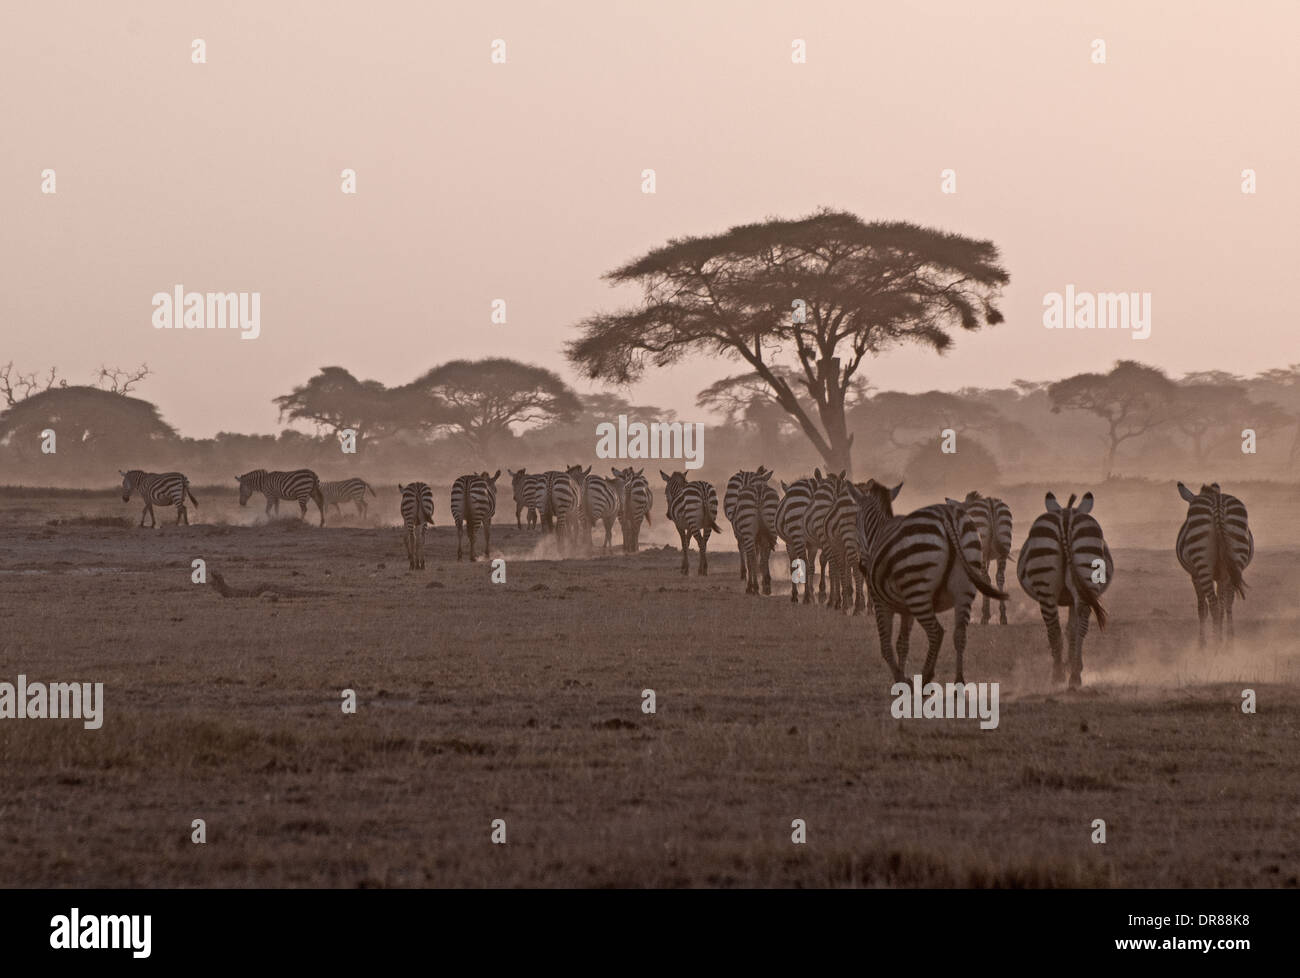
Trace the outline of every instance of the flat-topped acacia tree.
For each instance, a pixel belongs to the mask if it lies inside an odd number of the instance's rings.
[[[568,359],[587,377],[625,385],[640,378],[647,365],[666,367],[688,356],[723,356],[746,362],[777,404],[792,417],[832,470],[851,469],[852,439],[845,424],[845,402],[863,359],[903,343],[917,343],[941,353],[951,345],[954,329],[973,330],[1003,321],[995,303],[1009,279],[994,244],[903,222],[865,222],[850,213],[823,209],[805,218],[737,226],[719,235],[675,239],[604,275],[612,284],[639,284],[644,297],[638,307],[590,317],[576,325],[581,337],[566,344]]]

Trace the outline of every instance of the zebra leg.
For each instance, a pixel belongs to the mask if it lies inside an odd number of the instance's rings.
[[[997,566],[997,573],[996,582],[998,590],[1005,592],[1005,574],[1007,562],[1007,557],[1004,555],[998,557]],[[1006,600],[999,600],[999,622],[1002,626],[1008,624],[1006,609]]]
[[[955,683],[964,683],[964,655],[967,639],[967,629],[970,621],[973,604],[973,594],[970,599],[957,601],[954,606],[954,623],[953,640],[956,662]]]
[[[826,574],[828,555],[824,547],[820,553],[820,574],[819,578],[817,599],[819,604],[825,604],[827,600],[827,589]]]
[[[1215,588],[1215,584],[1211,582],[1207,595],[1210,615],[1213,623],[1216,646],[1222,644],[1222,603]]]
[[[689,576],[689,549],[690,535],[688,531],[679,526],[678,529],[681,541],[682,555],[682,562],[680,571],[683,576]]]
[[[183,501],[177,505],[177,510],[176,525],[180,525],[183,518],[187,526],[188,524],[188,520],[185,506]]]
[[[924,612],[915,616],[927,636],[928,646],[926,658],[922,673],[922,686],[929,684],[933,678],[942,641],[944,634],[944,630],[932,608],[926,608]]]
[[[763,585],[762,586],[762,594],[769,597],[772,593],[771,580],[770,562],[772,550],[765,548],[761,556]]]
[[[139,528],[143,528],[145,524],[145,516],[149,513],[151,508],[148,502],[146,501],[142,510]]]
[[[913,618],[909,613],[903,613],[900,617],[900,629],[896,643],[896,659],[900,676],[905,676],[906,662],[910,649],[910,634]]]
[[[737,534],[737,544],[741,559],[740,568],[740,578],[742,581],[747,580],[747,558],[745,546],[740,540]],[[733,523],[733,534],[736,528]]]
[[[306,499],[300,499],[298,500],[300,507],[301,519],[305,521],[307,513],[307,503]]]
[[[853,616],[861,615],[865,607],[864,582],[859,561],[850,561],[850,573],[853,580],[854,596]]]
[[[276,513],[278,517],[278,500],[274,500],[270,495],[266,495],[266,508],[265,512],[268,520],[271,519],[272,513],[272,506],[274,502],[276,509]]]
[[[707,545],[711,530],[705,527],[696,537],[700,550],[700,554],[698,566],[698,576],[707,576],[708,572],[707,549]]]
[[[484,555],[485,559],[490,559],[490,548],[491,522],[489,518],[484,525]]]
[[[463,559],[462,531],[462,520],[456,520],[457,538],[457,560],[459,561]]]
[[[1224,612],[1226,635],[1226,642],[1231,645],[1234,639],[1234,631],[1232,615],[1233,604],[1235,597],[1235,592],[1229,580],[1227,588],[1223,592],[1222,603]]]
[[[1047,630],[1049,645],[1053,661],[1053,681],[1059,683],[1065,680],[1065,671],[1062,661],[1062,636],[1058,609],[1057,605],[1040,604],[1040,612]]]
[[[988,595],[982,595],[983,599],[982,606],[980,624],[986,626],[989,622],[991,617],[990,598]],[[987,578],[989,568],[991,561],[981,557],[980,568]]]
[[[892,637],[892,613],[885,608],[878,599],[875,603],[875,616],[877,625],[879,650],[896,683],[903,681],[903,672],[894,656]]]
[[[1208,611],[1208,603],[1205,595],[1200,586],[1194,583],[1196,594],[1197,607],[1199,630],[1199,647],[1204,648],[1206,644],[1206,622]]]
[[[797,605],[799,600],[798,584],[793,581],[793,561],[798,558],[798,550],[788,541],[786,541],[787,553],[787,558],[791,571],[791,602]]]
[[[1071,613],[1071,665],[1069,683],[1070,688],[1081,688],[1082,656],[1083,642],[1088,630],[1088,625],[1091,609],[1086,602],[1080,601],[1078,605],[1078,614]]]

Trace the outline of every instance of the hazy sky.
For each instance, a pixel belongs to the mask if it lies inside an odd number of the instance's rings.
[[[807,2],[501,3],[39,2],[0,9],[0,359],[30,370],[55,363],[72,382],[87,382],[98,365],[149,363],[155,373],[139,391],[186,435],[277,429],[273,398],[331,364],[397,385],[448,358],[506,355],[549,366],[576,382],[559,351],[578,319],[636,298],[602,283],[601,273],[669,238],[832,205],[871,219],[906,219],[996,241],[1011,275],[1001,327],[962,336],[946,357],[904,349],[867,365],[874,386],[905,390],[1003,385],[1018,377],[1049,379],[1134,356],[1176,372],[1214,368],[1248,372],[1300,359],[1290,302],[1297,277],[1300,155],[1300,7],[1297,3]],[[261,337],[243,341],[236,332],[153,329],[151,296],[181,283],[190,290],[261,292]],[[1083,290],[1152,292],[1153,333],[1045,331],[1042,296],[1070,283]],[[739,364],[707,360],[650,374],[631,396],[696,417],[694,393]],[[508,301],[508,325],[489,324],[492,299]],[[340,193],[341,169],[357,170],[358,194]],[[657,194],[641,193],[641,169],[657,170]],[[1245,167],[1258,171],[1258,194],[1240,192]],[[957,171],[957,194],[940,193],[942,169]],[[43,169],[57,171],[57,194],[40,193]],[[207,64],[191,64],[192,39],[205,40]],[[507,64],[491,64],[491,42],[506,41]],[[791,63],[793,39],[806,40],[807,64]],[[1091,63],[1093,39],[1105,39],[1107,64]]]

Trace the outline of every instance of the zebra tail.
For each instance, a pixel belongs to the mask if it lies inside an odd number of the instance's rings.
[[[1244,600],[1245,596],[1245,584],[1241,569],[1236,564],[1232,554],[1223,524],[1216,520],[1215,529],[1218,550],[1226,561],[1231,585],[1238,596]]]
[[[1009,600],[1009,594],[999,590],[992,583],[982,569],[971,563],[967,557],[961,544],[959,536],[953,523],[951,511],[945,509],[943,520],[946,535],[965,571],[978,590],[989,597],[1002,601]]]
[[[1069,573],[1075,584],[1076,591],[1082,596],[1084,601],[1094,614],[1097,620],[1099,629],[1104,631],[1108,619],[1108,615],[1100,603],[1099,596],[1093,592],[1088,582],[1083,579],[1073,559],[1070,546],[1070,540],[1072,528],[1068,519],[1062,527],[1062,551]]]
[[[184,489],[190,500],[196,508],[200,505],[192,492],[187,479],[184,483]]]
[[[377,498],[377,494],[371,485],[365,482],[366,489],[369,490],[370,494]]]

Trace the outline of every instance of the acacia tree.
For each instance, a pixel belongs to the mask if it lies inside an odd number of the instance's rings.
[[[591,316],[577,325],[581,337],[566,344],[567,358],[588,377],[626,385],[641,377],[647,365],[666,367],[690,356],[722,356],[746,362],[833,470],[851,469],[852,438],[845,422],[845,406],[862,360],[899,344],[917,343],[941,353],[951,346],[953,328],[972,330],[1004,319],[994,303],[1009,279],[994,244],[902,222],[864,222],[853,214],[825,209],[799,220],[776,219],[735,227],[719,235],[675,239],[604,275],[613,284],[639,284],[643,297],[639,306],[621,312]]]
[[[1289,418],[1290,423],[1296,427],[1288,455],[1288,462],[1293,465],[1300,461],[1300,362],[1284,368],[1276,368],[1261,372],[1252,380],[1252,393],[1264,396]]]
[[[488,358],[480,360],[455,360],[433,368],[401,390],[415,393],[426,399],[426,415],[432,424],[456,432],[482,457],[486,457],[493,448],[512,437],[515,428],[527,428],[573,417],[582,407],[580,399],[555,373],[547,369],[506,358]]]
[[[279,407],[279,420],[305,420],[336,433],[347,428],[356,429],[358,440],[376,441],[403,429],[418,429],[433,422],[427,402],[402,389],[391,390],[375,380],[360,381],[344,368],[332,366],[323,368],[305,384],[295,387],[291,393],[274,398],[273,402]]]
[[[1051,384],[1047,391],[1054,414],[1066,409],[1090,412],[1100,418],[1107,424],[1106,449],[1103,464],[1103,478],[1109,479],[1112,475],[1116,453],[1121,444],[1145,434],[1169,422],[1176,416],[1180,400],[1177,387],[1160,369],[1129,360],[1119,360],[1108,374],[1084,373]]]
[[[131,458],[148,457],[155,447],[178,437],[176,431],[163,421],[156,406],[147,401],[89,386],[64,386],[34,393],[0,413],[0,445],[11,449],[20,458],[38,458],[42,431],[48,428],[57,433],[57,457],[59,461],[83,459],[92,456],[102,459],[118,458],[121,468],[130,467]]]

